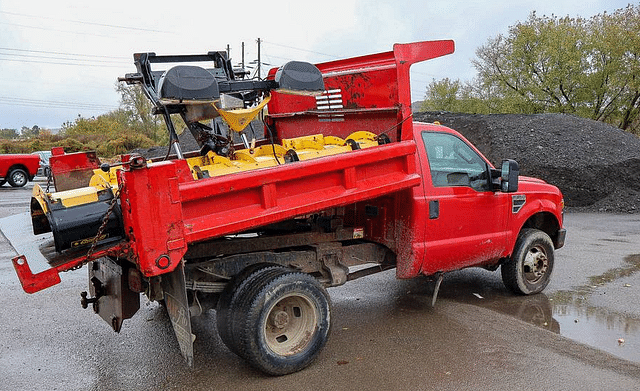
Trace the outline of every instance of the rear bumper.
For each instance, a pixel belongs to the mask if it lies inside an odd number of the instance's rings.
[[[47,258],[50,267],[38,273],[33,273],[24,255],[19,255],[11,260],[24,291],[31,294],[45,289],[55,285],[61,282],[59,273],[74,270],[81,267],[89,261],[103,257],[108,256],[124,259],[131,253],[128,247],[128,242],[122,241],[113,243],[107,244],[96,247],[91,258],[87,257],[86,248],[75,252],[69,251],[62,255],[52,258]]]

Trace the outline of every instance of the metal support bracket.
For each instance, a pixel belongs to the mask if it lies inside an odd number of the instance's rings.
[[[348,280],[349,269],[341,263],[343,256],[342,247],[340,244],[330,243],[315,245],[317,259],[322,262],[323,268],[329,272],[330,276],[330,286],[336,286],[343,285]]]
[[[437,275],[437,279],[434,290],[432,298],[431,306],[434,307],[436,302],[439,290],[441,284],[443,279],[444,273],[438,271]]]

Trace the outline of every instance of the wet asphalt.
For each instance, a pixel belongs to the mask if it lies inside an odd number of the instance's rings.
[[[397,281],[392,270],[350,282],[341,287],[329,289],[332,301],[332,330],[329,342],[314,364],[298,373],[282,377],[268,377],[254,370],[227,349],[217,335],[213,310],[193,320],[195,340],[195,368],[189,369],[184,364],[164,308],[143,298],[140,312],[125,322],[119,335],[93,313],[80,307],[80,292],[87,289],[87,268],[63,274],[61,284],[30,296],[22,291],[10,261],[16,252],[4,236],[18,235],[23,251],[33,252],[35,246],[28,233],[30,184],[19,190],[1,186],[0,192],[0,252],[0,390],[282,390],[487,390],[510,389],[584,390],[639,390],[640,384],[640,215],[624,215],[567,213],[568,244],[557,252],[553,280],[543,294],[527,297],[512,296],[502,285],[499,272],[469,269],[445,275],[436,307],[430,307],[434,282],[426,278]]]

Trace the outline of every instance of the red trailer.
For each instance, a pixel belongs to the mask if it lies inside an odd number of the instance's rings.
[[[66,154],[56,149],[50,161],[57,193],[47,193],[36,187],[31,208],[34,233],[52,232],[51,245],[45,251],[52,267],[34,275],[23,255],[12,260],[25,291],[31,294],[60,282],[59,273],[89,264],[89,293],[82,292],[82,306],[92,308],[116,330],[139,309],[140,294],[165,303],[187,364],[193,365],[193,338],[189,318],[215,308],[220,337],[231,350],[262,371],[277,375],[295,372],[310,364],[327,341],[330,327],[330,300],[325,287],[341,285],[352,279],[394,268],[398,279],[429,275],[438,276],[433,301],[444,273],[468,267],[501,268],[504,284],[518,294],[536,294],[548,285],[554,262],[554,250],[564,246],[562,193],[542,180],[518,176],[518,164],[506,159],[499,170],[459,133],[438,124],[413,123],[411,112],[409,68],[414,63],[453,53],[453,41],[435,41],[394,45],[394,51],[315,65],[293,61],[271,71],[266,81],[247,80],[232,69],[224,51],[190,56],[159,56],[149,52],[133,55],[138,72],[124,76],[123,81],[141,86],[167,124],[175,154],[163,161],[148,161],[139,156],[124,156],[118,166],[101,165],[94,153]],[[170,115],[179,113],[202,148],[193,154],[181,151]],[[266,106],[268,111],[261,120],[260,137],[249,141],[252,119]],[[180,64],[157,72],[151,65],[208,61],[212,68]]]

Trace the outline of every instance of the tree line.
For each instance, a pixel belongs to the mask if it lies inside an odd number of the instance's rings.
[[[490,39],[476,51],[476,58],[472,62],[478,75],[471,81],[452,80],[448,78],[433,81],[428,85],[422,109],[426,111],[444,111],[485,114],[496,113],[566,113],[608,123],[640,136],[640,5],[629,5],[610,14],[605,12],[589,18],[548,16],[538,16],[534,11],[526,21],[517,23],[509,28],[508,34],[500,34]]]
[[[152,146],[168,144],[168,135],[162,119],[152,115],[152,105],[146,97],[139,86],[130,86],[122,84],[118,84],[115,89],[121,94],[120,108],[111,112],[95,117],[87,118],[79,117],[63,124],[61,130],[56,134],[36,126],[32,128],[22,127],[20,134],[14,129],[0,129],[0,153],[28,153],[41,150],[48,150],[56,146],[62,146],[66,152],[74,152],[88,150],[94,150],[102,157],[113,157],[127,152],[137,148],[148,148]]]
[[[44,132],[50,132],[46,129],[41,129],[39,126],[35,125],[31,128],[23,126],[19,132],[15,129],[10,129],[6,128],[4,129],[0,129],[0,139],[9,139],[13,140],[21,138],[30,138],[39,136],[41,131]]]

